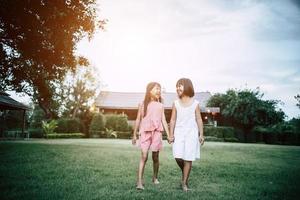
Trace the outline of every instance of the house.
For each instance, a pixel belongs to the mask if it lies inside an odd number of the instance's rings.
[[[124,114],[128,115],[128,120],[132,123],[136,119],[138,108],[138,104],[143,101],[145,93],[139,92],[118,92],[102,91],[98,96],[95,101],[95,107],[101,112],[105,114],[107,113]],[[206,123],[216,124],[220,111],[220,107],[206,107],[207,102],[211,96],[212,96],[210,92],[196,92],[194,98],[198,100],[200,104],[200,108],[203,121]],[[172,106],[173,102],[178,98],[176,93],[162,92],[162,97],[165,110],[165,114],[168,122],[169,122],[171,116]]]
[[[22,134],[24,137],[25,121],[25,112],[30,109],[29,107],[17,101],[10,97],[9,97],[10,95],[2,91],[0,91],[0,136],[3,137],[4,133],[5,120],[5,115],[7,110],[17,110],[21,111],[22,117]]]

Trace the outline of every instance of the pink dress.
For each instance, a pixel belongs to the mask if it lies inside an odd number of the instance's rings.
[[[139,144],[140,148],[144,151],[149,151],[147,150],[151,149],[151,151],[158,151],[162,149],[162,133],[163,129],[162,120],[162,115],[164,110],[163,108],[163,104],[159,102],[151,101],[148,105],[147,109],[147,113],[145,117],[142,118],[139,129],[140,138],[139,139]],[[143,116],[143,111],[142,114]]]

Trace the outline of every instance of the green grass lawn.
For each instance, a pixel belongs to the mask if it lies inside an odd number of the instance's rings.
[[[0,148],[0,199],[138,199],[244,199],[297,199],[300,195],[300,147],[290,146],[207,142],[201,149],[201,160],[193,163],[192,171],[190,177],[190,187],[194,190],[184,194],[179,187],[181,176],[180,171],[172,157],[170,145],[165,144],[164,149],[160,154],[160,168],[159,177],[161,184],[156,186],[151,183],[152,169],[152,162],[150,156],[146,166],[145,179],[145,191],[139,191],[135,190],[136,174],[140,153],[138,149],[132,146],[130,140],[88,139],[69,139],[47,140],[16,141],[0,141]]]

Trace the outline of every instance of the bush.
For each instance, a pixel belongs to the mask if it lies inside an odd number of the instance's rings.
[[[106,122],[105,125],[106,128],[111,130],[118,131],[128,131],[129,129],[127,116],[126,115],[108,114],[109,115],[105,115]]]
[[[33,128],[35,129],[31,129],[27,130],[29,131],[29,137],[32,138],[43,138],[44,134],[43,133],[43,129],[41,128]]]
[[[23,134],[22,131],[23,130],[19,130],[15,129],[16,130],[8,130],[4,131],[4,135],[3,135],[4,137],[13,138],[25,138],[27,135],[27,131],[25,130]]]
[[[213,136],[205,136],[205,141],[214,141],[223,142],[224,140],[225,139],[215,137]]]
[[[123,139],[131,139],[132,137],[132,132],[130,131],[125,132],[119,131],[117,133],[118,138]]]
[[[51,139],[60,138],[83,138],[84,136],[84,134],[80,133],[51,133],[53,134],[48,134],[47,138]]]
[[[257,126],[253,128],[253,133],[258,134],[262,136],[264,142],[268,144],[288,144],[299,145],[300,143],[300,139],[298,131],[296,127],[292,125],[285,122],[286,123],[281,123],[271,126],[265,127],[261,126]]]
[[[61,118],[57,120],[57,129],[56,127],[55,132],[66,133],[71,133],[82,132],[83,130],[83,125],[79,119],[77,118],[73,119],[69,118]]]
[[[226,141],[229,140],[234,140],[231,138],[235,138],[235,132],[233,127],[223,127],[219,126],[219,127],[208,126],[204,126],[204,135],[206,136],[210,136],[216,138],[220,138]]]
[[[49,122],[42,121],[42,126],[44,133],[46,137],[47,138],[49,134],[51,134],[55,133],[54,131],[57,126],[57,122],[54,120],[52,120]]]
[[[268,144],[274,144],[276,141],[276,135],[273,128],[271,127],[269,127],[257,126],[253,128],[252,132],[256,134],[257,135],[262,135],[263,139],[264,142]]]
[[[106,129],[104,129],[105,125],[105,122],[104,115],[100,114],[95,114],[93,117],[93,118],[90,125],[89,130],[90,135],[101,135],[99,134]]]

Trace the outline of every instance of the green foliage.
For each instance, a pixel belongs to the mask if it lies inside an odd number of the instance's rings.
[[[296,107],[297,106],[300,110],[300,94],[298,94],[294,97],[297,101]]]
[[[49,122],[42,121],[42,127],[46,137],[46,139],[48,135],[51,134],[55,133],[54,130],[55,130],[57,126],[57,122],[56,120],[52,120]]]
[[[129,132],[133,131],[133,125],[129,124],[128,125],[128,130]]]
[[[224,138],[220,138],[213,136],[205,136],[205,141],[209,141],[220,142],[224,142]]]
[[[4,131],[4,137],[11,138],[25,138],[27,135],[27,131],[24,131],[24,133],[22,133],[22,130],[16,129],[14,130],[8,130]]]
[[[117,131],[117,135],[119,139],[131,139],[132,137],[132,132],[130,131],[124,131],[126,132],[122,131]]]
[[[221,111],[221,116],[226,119],[224,121],[228,122],[234,127],[243,129],[245,136],[247,142],[247,137],[251,130],[255,126],[262,125],[266,126],[273,125],[278,123],[283,122],[285,115],[282,110],[277,108],[277,104],[281,102],[274,100],[262,100],[263,94],[258,90],[251,90],[247,89],[241,90],[234,90],[230,89],[224,94],[217,94],[211,97],[211,98],[208,102],[207,106],[211,106],[220,107]]]
[[[282,110],[276,108],[279,101],[273,100],[262,100],[263,94],[258,90],[247,90],[249,89],[241,90],[231,90],[226,91],[226,94],[217,94],[211,97],[211,98],[208,102],[207,106],[213,106],[220,107],[221,111],[221,115],[231,121],[235,126],[244,128],[245,129],[251,129],[257,125],[269,125],[276,124],[283,121],[285,115]]]
[[[265,143],[274,144],[290,144],[299,145],[300,143],[300,134],[299,129],[289,122],[285,122],[270,126],[257,126],[253,128],[253,133],[261,135],[262,138]]]
[[[105,128],[105,133],[107,138],[113,138],[111,137],[116,138],[118,137],[117,132],[118,131],[115,131],[112,129]]]
[[[32,138],[43,138],[44,136],[44,132],[42,128],[31,128],[27,131],[29,131],[29,137]]]
[[[65,138],[83,138],[84,136],[84,134],[80,133],[50,133],[52,134],[48,134],[47,137],[48,139],[52,139]]]
[[[83,125],[79,119],[75,118],[76,119],[66,118],[61,118],[57,120],[57,129],[56,127],[55,132],[60,133],[72,133],[81,132],[83,129]]]
[[[300,131],[300,118],[294,118],[292,119],[288,122],[288,123],[294,126],[299,133]]]
[[[132,126],[128,126],[127,115],[111,114],[104,115],[100,114],[95,114],[90,125],[89,131],[90,135],[94,137],[97,136],[103,138],[118,138],[129,139],[131,136]]]
[[[42,121],[46,120],[46,117],[44,112],[40,107],[39,105],[35,104],[33,108],[33,111],[31,116],[29,120],[30,122],[30,128],[36,129],[38,128],[42,128]]]
[[[109,115],[105,115],[106,122],[105,125],[106,128],[111,129],[117,131],[128,131],[129,129],[127,116],[125,115],[111,114],[107,114]]]
[[[96,68],[91,66],[88,67],[84,66],[78,66],[74,72],[68,72],[61,86],[62,90],[61,94],[60,101],[62,105],[63,115],[64,117],[79,118],[85,118],[84,114],[88,114],[91,104],[99,90],[99,85],[98,74]]]
[[[105,119],[103,114],[97,113],[99,114],[95,114],[92,119],[89,129],[90,136],[91,135],[98,135],[103,131],[105,130]]]
[[[57,93],[57,89],[65,75],[69,71],[74,71],[77,65],[87,66],[88,62],[86,58],[75,55],[77,42],[86,37],[91,38],[98,28],[103,28],[105,21],[97,20],[97,8],[95,0],[61,1],[46,1],[40,0],[34,1],[2,0],[0,3],[0,36],[1,40],[0,47],[0,90],[14,90],[18,92],[24,92],[33,97],[39,104],[44,111],[47,119],[57,116],[57,109],[59,105],[56,100]]]
[[[219,127],[208,126],[204,126],[204,133],[205,137],[208,136],[224,139],[227,138],[235,138],[235,131],[233,127],[223,127],[219,126]]]

